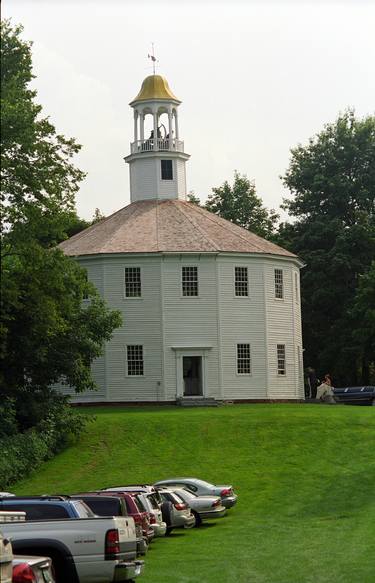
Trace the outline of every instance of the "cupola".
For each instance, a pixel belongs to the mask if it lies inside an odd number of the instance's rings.
[[[184,142],[180,139],[177,109],[181,102],[172,92],[166,79],[159,75],[154,74],[145,78],[138,94],[130,104],[134,112],[134,139],[130,146],[130,154],[125,159],[130,168],[130,184],[131,202],[153,199],[175,199],[186,200],[186,177],[185,164],[190,156],[184,152]]]

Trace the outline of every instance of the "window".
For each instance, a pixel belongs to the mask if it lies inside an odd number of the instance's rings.
[[[299,293],[298,278],[298,274],[296,273],[294,273],[295,292],[296,302],[298,305],[299,301]]]
[[[83,300],[87,300],[89,299],[88,290],[86,286],[86,285],[88,282],[88,275],[86,270],[84,275],[85,281],[85,287],[83,293]]]
[[[144,372],[143,351],[143,345],[127,345],[127,372],[128,376],[143,376]]]
[[[130,298],[141,297],[141,267],[125,267],[125,297]]]
[[[237,374],[251,374],[251,365],[250,348],[250,344],[237,344]]]
[[[285,351],[285,345],[281,344],[277,344],[277,374],[280,375],[285,375],[286,373]]]
[[[161,179],[164,180],[173,180],[173,171],[172,160],[161,160]]]
[[[187,267],[183,266],[182,269],[182,296],[198,296],[198,267],[191,266]]]
[[[240,297],[248,296],[248,267],[235,267],[235,296]]]
[[[275,298],[279,299],[283,299],[283,273],[282,269],[275,269],[274,271],[275,285]]]

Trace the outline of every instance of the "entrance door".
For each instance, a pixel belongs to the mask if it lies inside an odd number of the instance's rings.
[[[183,356],[183,370],[184,392],[184,396],[202,396],[202,356]]]

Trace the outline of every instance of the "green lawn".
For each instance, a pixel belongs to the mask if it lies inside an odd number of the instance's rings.
[[[188,531],[176,531],[171,537],[154,541],[146,558],[146,570],[140,581],[152,583],[375,583],[375,408],[367,407],[300,405],[262,405],[258,404],[196,409],[169,408],[100,408],[85,410],[98,416],[80,442],[45,464],[38,474],[12,488],[16,493],[65,493],[125,483],[148,482],[178,474],[193,475],[218,483],[232,483],[239,496],[238,505],[216,524]]]

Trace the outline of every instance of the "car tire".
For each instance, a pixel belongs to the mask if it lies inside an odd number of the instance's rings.
[[[371,405],[374,406],[375,406],[375,397],[372,401]]]
[[[199,527],[202,523],[202,520],[200,516],[196,511],[192,510],[192,514],[194,515],[195,519],[195,527]]]
[[[167,527],[166,532],[166,536],[169,536],[173,530],[173,527]]]

